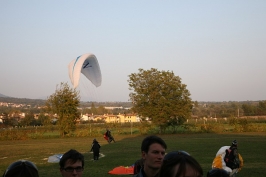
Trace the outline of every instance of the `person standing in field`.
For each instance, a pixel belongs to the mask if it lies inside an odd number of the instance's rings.
[[[93,152],[93,157],[94,161],[99,159],[99,154],[101,146],[100,146],[99,142],[95,139],[94,138],[92,145],[91,150],[89,150]]]
[[[163,162],[163,158],[164,158],[167,147],[166,143],[160,137],[152,135],[153,136],[149,136],[143,139],[141,146],[141,153],[143,161],[143,166],[140,170],[138,174],[134,175],[134,177],[158,177],[159,173],[159,171]]]
[[[83,172],[84,168],[84,156],[80,153],[77,151],[73,149],[71,149],[64,154],[63,155],[59,162],[60,168],[60,172],[62,176],[63,177],[74,177],[72,176],[78,177],[82,177]]]

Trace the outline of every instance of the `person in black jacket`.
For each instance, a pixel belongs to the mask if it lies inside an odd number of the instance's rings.
[[[91,151],[93,151],[93,158],[94,160],[98,160],[99,158],[100,147],[101,147],[99,143],[96,139],[94,139],[92,145],[90,152]]]

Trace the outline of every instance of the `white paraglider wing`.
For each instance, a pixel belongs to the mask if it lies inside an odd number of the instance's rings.
[[[69,78],[70,78],[72,85],[74,85],[73,76],[72,78],[73,72],[73,68],[75,61],[76,60],[73,60],[69,63],[68,68]]]
[[[93,54],[88,53],[80,56],[76,59],[70,62],[68,66],[69,74],[70,79],[73,86],[75,89],[79,84],[80,76],[80,72],[81,73],[87,78],[97,87],[99,87],[101,84],[102,78],[100,68],[96,56]]]

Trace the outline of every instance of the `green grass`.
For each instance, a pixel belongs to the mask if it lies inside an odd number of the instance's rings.
[[[79,151],[85,155],[85,168],[83,176],[96,176],[100,177],[109,176],[113,176],[106,173],[117,166],[131,166],[136,160],[140,158],[140,146],[142,139],[146,136],[128,135],[116,135],[115,138],[117,143],[108,144],[101,136],[97,138],[102,147],[100,152],[106,155],[97,162],[92,162],[92,154],[89,152],[93,137],[69,138],[42,139],[11,141],[0,141],[0,174],[1,176],[10,163],[20,159],[30,160],[36,164],[39,170],[40,177],[56,177],[60,176],[58,163],[48,163],[47,158],[52,155],[63,153],[72,148]],[[167,152],[175,150],[184,150],[188,152],[197,159],[204,169],[204,176],[206,176],[208,170],[210,170],[212,161],[216,153],[221,146],[230,145],[233,139],[237,139],[239,146],[239,152],[242,156],[244,160],[244,166],[242,170],[238,175],[242,177],[261,177],[266,176],[265,166],[266,167],[266,133],[243,133],[235,134],[229,133],[227,134],[182,134],[160,135],[166,142],[168,146]]]

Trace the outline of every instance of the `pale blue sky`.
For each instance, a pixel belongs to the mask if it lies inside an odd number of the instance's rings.
[[[82,1],[48,0],[43,1],[23,0],[14,0],[12,1],[0,1],[0,93],[9,96],[23,98],[44,98],[55,92],[56,86],[62,82],[70,82],[68,75],[68,63],[80,55],[86,53],[94,53],[98,59],[102,73],[102,85],[97,88],[91,87],[89,82],[83,81],[89,87],[80,87],[83,100],[88,101],[129,101],[128,75],[138,72],[139,67],[145,69],[155,68],[159,70],[172,71],[182,79],[182,83],[186,84],[193,101],[227,101],[266,100],[266,0],[186,0],[180,1],[138,0],[130,1],[120,0],[106,1],[100,0],[94,1],[86,0]]]

